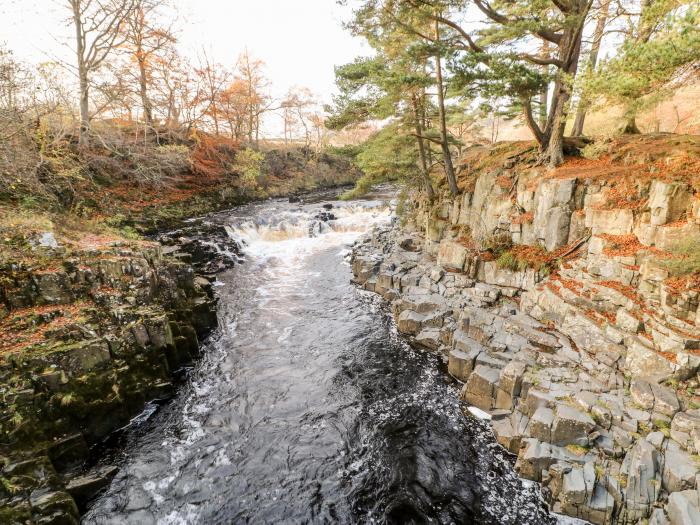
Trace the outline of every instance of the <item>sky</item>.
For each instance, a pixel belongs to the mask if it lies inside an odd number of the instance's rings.
[[[273,97],[281,97],[291,86],[306,86],[325,102],[329,102],[334,91],[334,66],[349,62],[359,55],[369,53],[369,48],[361,39],[353,37],[342,27],[342,22],[349,19],[351,12],[347,7],[339,6],[335,0],[170,0],[177,6],[180,52],[195,59],[204,49],[217,62],[233,67],[237,57],[246,47],[254,57],[261,59],[266,63],[266,73],[272,84]],[[72,59],[71,27],[66,23],[69,13],[62,0],[0,0],[0,42],[12,49],[17,57],[31,63],[57,59],[67,61]]]

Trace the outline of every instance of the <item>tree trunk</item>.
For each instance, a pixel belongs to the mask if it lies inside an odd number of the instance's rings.
[[[80,144],[87,144],[89,140],[90,127],[89,104],[89,84],[86,72],[80,72],[79,84],[80,88],[80,139],[79,137]]]
[[[548,83],[542,89],[539,95],[539,123],[540,129],[544,129],[546,127],[548,111],[547,113],[548,93]],[[544,58],[549,58],[549,41],[543,40],[540,54]],[[549,73],[549,66],[542,66],[544,74]]]
[[[420,169],[421,174],[428,198],[431,201],[436,197],[430,180],[424,141],[423,136],[423,130],[421,123],[417,100],[414,94],[412,98],[412,103],[414,114],[414,123],[419,153]]]
[[[638,127],[636,123],[636,115],[633,114],[626,117],[626,122],[624,127],[622,131],[623,134],[640,134],[641,132]]]
[[[599,14],[593,36],[593,41],[587,66],[587,71],[591,73],[595,70],[600,49],[603,35],[606,24],[611,0],[602,0]],[[582,92],[578,107],[572,131],[572,136],[577,137],[582,135],[583,131],[586,114],[590,103],[586,93]]]
[[[449,147],[445,113],[444,96],[444,89],[441,65],[441,58],[439,52],[435,57],[436,80],[437,84],[438,110],[441,140],[441,146],[445,166],[445,170],[451,192],[454,197],[458,194],[458,189]],[[436,19],[435,24],[435,31],[436,41],[440,42],[439,24]]]
[[[139,57],[138,62],[139,68],[139,73],[140,95],[144,112],[144,116],[147,127],[152,127],[153,123],[153,118],[152,105],[148,96],[147,74],[146,70],[145,59]],[[139,56],[141,55],[139,50]]]
[[[559,60],[563,63],[557,74],[552,102],[552,106],[548,120],[548,125],[544,135],[547,145],[542,159],[552,168],[557,166],[564,162],[563,146],[564,142],[563,138],[566,124],[568,103],[571,96],[571,83],[576,74],[581,47],[583,27],[587,10],[587,0],[577,0],[571,14],[579,17],[578,23],[572,27],[566,28],[563,32],[559,48]]]
[[[79,88],[80,128],[79,140],[81,144],[87,144],[90,125],[89,108],[89,87],[87,65],[85,62],[85,45],[82,21],[81,16],[81,3],[77,0],[73,0],[71,4],[73,11],[73,19],[75,27],[76,43],[76,50],[78,66]]]

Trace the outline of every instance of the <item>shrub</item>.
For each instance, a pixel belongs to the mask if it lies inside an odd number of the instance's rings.
[[[241,187],[245,190],[255,190],[258,185],[258,180],[261,176],[261,171],[262,163],[265,158],[264,154],[250,148],[246,148],[236,153],[235,168],[239,172]]]

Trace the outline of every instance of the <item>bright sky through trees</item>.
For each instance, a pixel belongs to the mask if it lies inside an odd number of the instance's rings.
[[[264,61],[274,97],[282,98],[291,86],[304,85],[324,101],[329,101],[335,85],[334,66],[348,62],[356,56],[367,52],[361,39],[354,38],[342,28],[342,21],[348,18],[349,10],[340,6],[333,0],[306,0],[300,1],[278,0],[173,0],[178,12],[179,48],[181,53],[194,59],[204,50],[217,62],[233,67],[240,53],[247,47],[254,56]],[[13,50],[18,58],[36,63],[56,59],[72,62],[72,27],[67,24],[67,13],[61,0],[0,0],[0,42]],[[281,134],[282,119],[269,119],[270,132]]]

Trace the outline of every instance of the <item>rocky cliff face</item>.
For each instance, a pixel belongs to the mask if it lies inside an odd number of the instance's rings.
[[[443,198],[435,203],[418,202],[403,227],[377,231],[354,248],[353,266],[356,282],[390,300],[400,330],[421,346],[444,354],[451,374],[464,384],[461,395],[465,402],[488,413],[499,443],[518,456],[517,467],[522,476],[543,483],[554,510],[599,524],[639,522],[685,524],[700,523],[698,455],[700,448],[700,400],[697,396],[700,341],[697,275],[670,278],[666,261],[680,258],[673,250],[679,241],[700,235],[700,177],[696,160],[686,157],[690,146],[640,149],[623,143],[609,157],[598,161],[575,160],[550,173],[528,163],[528,146],[519,144],[466,157],[462,163],[461,194],[457,199]],[[632,154],[651,150],[660,152],[643,157]]]
[[[108,246],[64,255],[53,253],[26,263],[9,264],[0,269],[0,331],[3,335],[0,358],[0,453],[3,459],[0,474],[0,523],[78,523],[80,506],[107,482],[113,471],[83,473],[82,468],[90,448],[143,410],[146,402],[171,396],[175,371],[198,356],[199,342],[216,324],[215,303],[210,281],[196,276],[188,263],[163,255],[159,244],[140,242],[136,243],[112,243]]]

